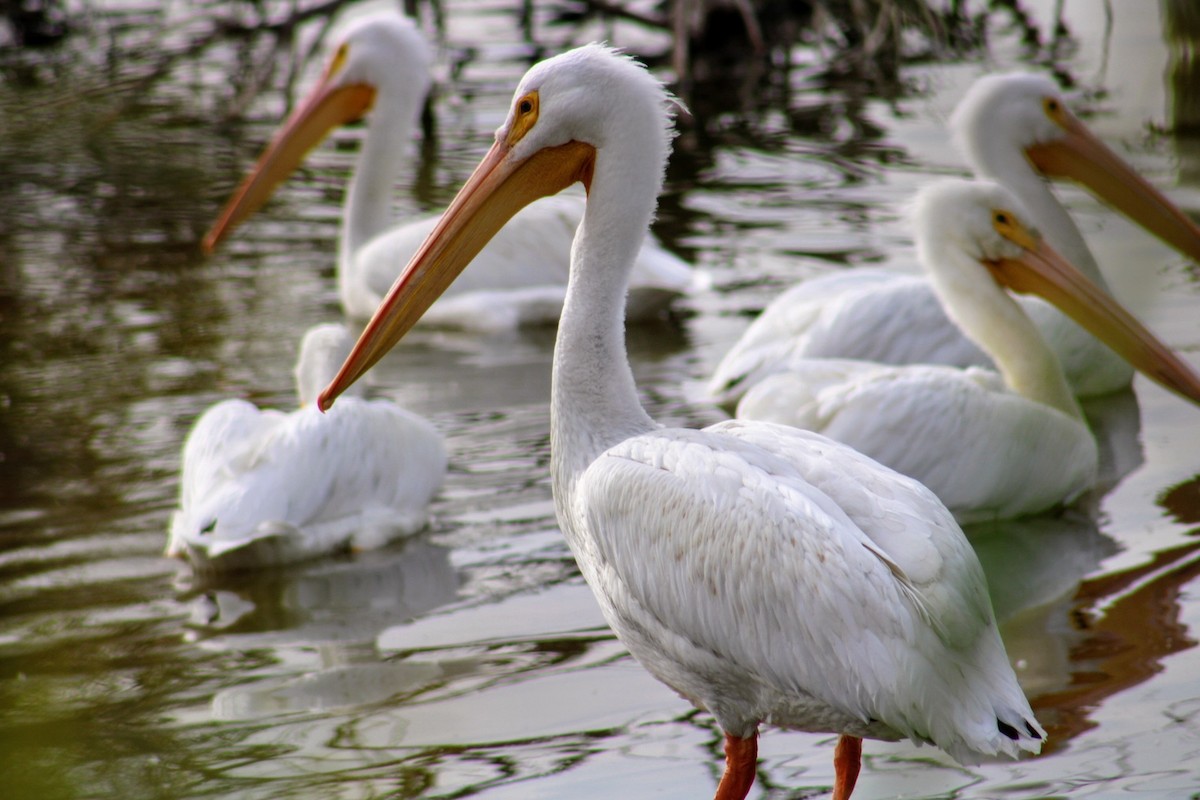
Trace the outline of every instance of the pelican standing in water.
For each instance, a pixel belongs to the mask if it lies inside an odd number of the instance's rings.
[[[404,264],[437,223],[436,215],[390,228],[391,191],[410,151],[417,119],[431,84],[429,47],[414,23],[396,12],[383,12],[356,21],[341,40],[316,87],[289,118],[225,208],[202,244],[210,252],[242,221],[263,205],[275,188],[333,128],[370,115],[358,163],[346,194],[340,237],[338,264],[339,293],[344,310],[353,318],[369,318],[396,277],[397,265]],[[565,293],[571,241],[584,209],[581,196],[551,197],[527,208],[492,243],[424,319],[427,324],[483,331],[498,331],[524,326],[556,323]],[[630,319],[634,321],[658,316],[673,298],[701,284],[691,267],[650,240],[639,252],[630,291]]]
[[[1057,254],[1029,223],[1033,218],[1012,193],[996,183],[949,179],[928,186],[918,194],[914,217],[917,250],[936,296],[951,320],[992,359],[1000,373],[973,367],[966,369],[937,365],[885,365],[846,359],[804,359],[752,386],[737,406],[737,417],[781,423],[827,435],[926,485],[953,512],[960,523],[1031,515],[1072,500],[1095,485],[1099,463],[1098,445],[1068,385],[1058,358],[1022,306],[1003,289],[1008,285],[1043,295],[1148,375],[1194,402],[1200,402],[1200,378],[1107,294]]]
[[[355,341],[342,324],[326,324],[309,329],[302,341],[296,371],[297,388],[302,408],[291,413],[259,409],[243,399],[224,400],[205,411],[188,435],[183,452],[180,508],[172,515],[167,555],[188,559],[200,571],[224,571],[281,564],[353,549],[374,549],[426,526],[429,503],[442,484],[447,461],[441,436],[427,420],[388,401],[351,397],[333,413],[321,414],[314,404],[318,392],[333,376]]]
[[[395,344],[480,248],[522,205],[581,181],[587,190],[587,207],[573,247],[570,282],[555,345],[551,408],[551,471],[558,522],[608,622],[641,665],[692,703],[712,713],[725,733],[726,767],[715,796],[721,800],[744,799],[755,778],[759,724],[841,734],[835,755],[835,798],[848,798],[860,769],[861,737],[934,743],[967,764],[991,755],[1039,752],[1044,736],[1014,676],[995,625],[980,564],[948,510],[925,487],[830,439],[784,426],[735,419],[701,430],[661,428],[641,408],[624,346],[623,303],[634,258],[654,213],[672,137],[670,96],[643,67],[603,46],[587,45],[538,64],[522,80],[495,143],[398,280],[319,403],[324,408]]]
[[[975,174],[1006,186],[1035,217],[1046,240],[1094,283],[1107,290],[1102,274],[1072,219],[1051,190],[1046,178],[1072,178],[1189,258],[1200,261],[1200,228],[1093,135],[1069,110],[1051,79],[1040,75],[1017,73],[985,77],[975,82],[950,119],[953,133]],[[705,391],[718,404],[732,408],[748,389],[766,376],[808,358],[849,358],[889,364],[943,364],[960,367],[993,365],[988,356],[948,319],[926,276],[875,269],[855,269],[806,281],[788,290],[770,303],[717,365]],[[1127,363],[1075,323],[1038,298],[1022,298],[1022,304],[1062,364],[1073,393],[1081,398],[1102,395],[1128,387],[1133,371]]]

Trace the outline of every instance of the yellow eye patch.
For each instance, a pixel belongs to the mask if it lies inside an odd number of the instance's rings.
[[[326,68],[326,77],[333,76],[343,68],[348,57],[349,46],[348,43],[342,43],[335,52]]]
[[[512,126],[506,139],[506,144],[512,146],[522,139],[534,125],[538,119],[539,107],[539,93],[535,90],[524,95],[517,100],[514,110],[514,118]]]
[[[1067,127],[1068,115],[1069,113],[1060,100],[1054,96],[1047,96],[1043,98],[1042,103],[1044,112],[1049,119],[1061,127]]]
[[[997,209],[992,211],[992,223],[994,228],[1000,235],[1027,250],[1035,249],[1040,238],[1037,232],[1026,227],[1010,212],[1003,209]]]

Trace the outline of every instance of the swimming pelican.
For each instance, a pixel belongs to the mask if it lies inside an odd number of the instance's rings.
[[[600,45],[587,45],[536,65],[523,78],[495,143],[398,280],[319,403],[324,408],[388,350],[518,206],[581,180],[587,191],[587,209],[576,236],[566,301],[557,333],[551,398],[551,471],[558,521],[606,619],[629,650],[652,674],[716,718],[725,733],[726,769],[715,795],[722,800],[743,799],[754,780],[759,724],[841,734],[835,757],[835,798],[848,797],[858,774],[862,737],[932,742],[966,763],[986,756],[1039,750],[1044,736],[1010,668],[993,617],[980,564],[949,512],[928,489],[840,444],[815,434],[768,423],[732,420],[701,430],[661,428],[641,408],[623,343],[622,304],[637,248],[654,212],[672,139],[669,96],[644,68]]]
[[[1093,135],[1069,110],[1052,81],[1045,76],[1020,73],[984,77],[974,84],[953,113],[950,127],[975,174],[1005,185],[1036,218],[1047,242],[1104,289],[1108,288],[1074,221],[1052,193],[1046,178],[1071,177],[1191,259],[1200,261],[1200,228]],[[809,358],[852,358],[887,364],[945,364],[958,367],[993,366],[987,356],[948,320],[926,277],[876,269],[855,269],[806,281],[786,291],[769,304],[722,359],[705,388],[709,398],[731,409],[748,389],[768,374],[787,369],[789,362]],[[1133,375],[1129,365],[1063,315],[1036,298],[1020,301],[1062,363],[1073,393],[1084,398],[1125,388]]]
[[[275,188],[333,128],[370,114],[359,160],[346,195],[340,237],[338,264],[339,295],[345,312],[355,318],[369,318],[396,277],[398,265],[404,264],[437,223],[436,215],[388,228],[391,192],[411,146],[416,122],[431,83],[429,50],[423,36],[410,20],[393,11],[363,17],[347,30],[316,87],[289,118],[225,208],[202,244],[209,253],[242,221],[263,205]],[[583,197],[567,196],[547,199],[525,209],[492,243],[424,319],[427,324],[481,331],[494,331],[557,322],[565,293],[571,241],[583,211]],[[671,299],[701,284],[691,267],[648,239],[640,253],[631,286],[629,320],[649,319],[661,313]]]
[[[962,369],[940,365],[884,365],[845,359],[810,359],[793,362],[791,369],[766,377],[744,395],[737,408],[737,417],[781,423],[827,435],[926,485],[953,512],[959,523],[1031,515],[1072,500],[1095,485],[1099,459],[1097,444],[1066,381],[1061,365],[1032,320],[1002,287],[1007,281],[1031,286],[1128,357],[1146,359],[1135,364],[1153,378],[1165,360],[1167,386],[1200,403],[1200,377],[1189,377],[1191,370],[1099,288],[1049,247],[1029,223],[1033,218],[1010,191],[994,183],[949,179],[926,186],[917,196],[914,218],[918,255],[929,273],[929,282],[950,319],[996,363],[1000,374],[978,368]],[[1004,262],[1005,270],[991,268],[992,262]]]
[[[447,467],[442,438],[428,421],[387,401],[354,397],[336,413],[321,414],[313,403],[319,390],[329,381],[355,341],[343,324],[327,324],[311,328],[303,339],[295,374],[302,409],[291,413],[259,409],[241,398],[222,401],[203,413],[187,437],[183,453],[180,508],[173,513],[166,555],[185,558],[202,571],[222,571],[285,563],[351,549],[368,550],[419,530],[427,523],[429,502],[440,487]]]

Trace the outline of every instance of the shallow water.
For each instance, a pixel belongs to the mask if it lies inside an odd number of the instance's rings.
[[[179,446],[194,417],[213,401],[234,395],[285,408],[292,405],[291,365],[300,334],[313,323],[339,318],[332,268],[339,202],[361,129],[343,130],[210,260],[195,244],[287,105],[283,92],[269,90],[251,104],[245,124],[220,120],[238,105],[221,67],[266,50],[219,42],[152,82],[153,46],[180,53],[205,24],[183,4],[143,13],[173,25],[127,63],[105,64],[102,36],[49,65],[10,70],[1,89],[0,345],[6,370],[0,394],[0,766],[6,797],[675,797],[709,797],[720,773],[720,736],[713,723],[642,672],[608,631],[555,526],[547,470],[550,331],[489,338],[424,333],[376,368],[372,390],[431,418],[446,435],[452,467],[429,533],[382,552],[318,561],[287,570],[202,582],[160,554],[177,487]],[[661,422],[701,426],[721,414],[692,400],[695,387],[763,304],[782,287],[827,270],[911,259],[902,204],[925,179],[963,171],[941,126],[974,76],[1039,59],[1090,91],[1088,123],[1188,211],[1200,212],[1200,146],[1152,133],[1170,114],[1158,4],[1117,0],[1111,39],[1096,11],[1067,5],[1075,46],[1031,53],[1002,11],[993,14],[989,58],[907,68],[908,93],[888,102],[819,78],[814,52],[798,52],[785,86],[766,101],[709,98],[680,139],[655,232],[713,278],[714,289],[683,302],[678,320],[630,331],[631,357],[644,401]],[[871,742],[856,797],[1192,796],[1200,784],[1200,581],[1200,412],[1139,378],[1133,393],[1090,408],[1117,427],[1112,486],[1076,513],[974,532],[1012,659],[1052,739],[1040,759],[963,769],[933,749]],[[484,150],[533,51],[508,5],[462,0],[448,5],[444,62],[461,66],[435,104],[436,134],[397,189],[398,214],[444,205]],[[1200,285],[1190,265],[1074,188],[1063,191],[1119,296],[1194,364],[1200,364]],[[832,737],[767,731],[755,797],[821,797],[832,783]],[[627,46],[661,49],[663,41],[628,24],[553,27],[541,22],[536,35],[546,52],[603,35]],[[318,59],[299,68],[295,81],[305,86],[320,67]],[[312,25],[295,38],[301,52],[317,37]]]

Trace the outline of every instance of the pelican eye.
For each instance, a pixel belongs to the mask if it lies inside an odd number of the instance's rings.
[[[539,97],[537,89],[525,94],[518,99],[515,108],[515,114],[506,141],[511,146],[522,139],[537,122],[539,110]]]
[[[1027,227],[1020,219],[1011,212],[1004,209],[997,209],[992,211],[993,228],[1004,238],[1026,249],[1036,247],[1040,237],[1036,229]]]
[[[1065,124],[1065,119],[1067,112],[1060,100],[1054,96],[1048,96],[1043,98],[1042,104],[1044,112],[1050,120],[1061,126]]]
[[[1002,236],[1008,239],[1012,240],[1014,235],[1020,230],[1021,226],[1020,224],[1009,211],[1001,209],[992,210],[992,218],[993,228]]]
[[[336,50],[329,63],[326,74],[332,76],[341,70],[344,66],[349,54],[349,43],[343,42]]]

